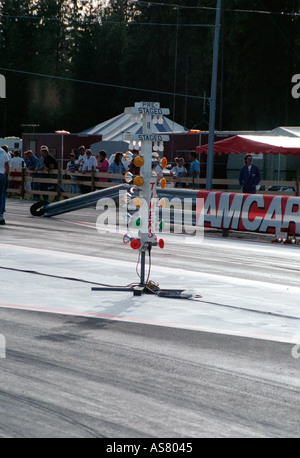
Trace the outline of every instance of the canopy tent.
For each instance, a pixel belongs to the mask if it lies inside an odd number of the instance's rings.
[[[257,154],[261,153],[266,154],[300,155],[300,137],[279,136],[243,135],[238,135],[214,143],[214,153],[222,153],[229,154],[233,153],[238,154],[246,153]],[[208,152],[208,145],[204,145],[196,147],[196,153]]]
[[[136,134],[142,133],[142,124],[140,120],[136,121],[131,114],[123,113],[119,115],[95,126],[84,131],[79,134],[87,134],[102,135],[103,141],[124,141],[124,134],[128,132]],[[153,133],[178,132],[185,132],[187,129],[180,125],[163,116],[163,120],[162,124],[157,123],[153,125]]]

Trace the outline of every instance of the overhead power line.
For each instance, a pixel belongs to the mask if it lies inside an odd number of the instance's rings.
[[[215,7],[201,6],[197,6],[181,5],[174,3],[167,3],[150,1],[140,0],[129,0],[131,4],[136,4],[141,6],[145,6],[149,7],[154,6],[166,6],[174,8],[184,9],[197,10],[204,10],[216,12],[217,8]],[[276,12],[265,10],[248,9],[228,8],[223,8],[223,11],[228,12],[246,13],[270,15],[291,16],[296,16],[294,17],[300,16],[300,12],[286,12],[282,11],[280,12]]]
[[[204,99],[204,96],[198,96],[178,93],[174,94],[173,92],[160,91],[152,89],[138,88],[114,84],[98,82],[89,81],[77,79],[45,74],[30,72],[8,68],[4,68],[0,67],[0,71],[16,73],[32,76],[47,78],[77,83],[88,84],[98,86],[109,87],[119,89],[123,89],[127,90],[143,92],[174,96],[191,98],[194,99]]]

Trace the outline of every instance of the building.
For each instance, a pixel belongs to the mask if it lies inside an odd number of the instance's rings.
[[[40,147],[45,144],[49,149],[49,153],[53,155],[58,161],[61,166],[64,170],[71,151],[78,155],[78,148],[82,145],[89,149],[93,144],[102,140],[102,135],[75,134],[69,133],[65,131],[60,131],[53,133],[26,133],[22,135],[23,145],[23,152],[30,149],[38,158],[40,153]]]

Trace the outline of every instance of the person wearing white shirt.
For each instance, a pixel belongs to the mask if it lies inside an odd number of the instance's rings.
[[[11,161],[11,168],[18,169],[16,168],[20,168],[22,169],[24,162],[24,160],[20,157],[19,152],[20,151],[16,151],[18,150],[14,151],[12,160]]]
[[[82,170],[83,164],[86,158],[86,150],[85,146],[80,146],[78,149],[79,155],[77,160],[79,165],[78,170],[80,173]]]
[[[86,151],[86,157],[83,162],[82,169],[82,173],[91,172],[93,167],[95,171],[97,166],[97,161],[95,156],[93,156],[91,151],[92,150],[88,149]]]
[[[95,156],[93,156],[91,151],[92,150],[88,149],[86,151],[86,157],[83,162],[81,169],[81,173],[83,174],[87,173],[91,173],[93,168],[94,168],[94,171],[96,171],[97,164],[97,160]],[[83,185],[85,186],[81,186],[82,190],[83,193],[90,192],[91,189],[90,186],[89,186]],[[86,179],[84,178],[83,178],[84,180]]]
[[[186,176],[187,174],[187,170],[184,166],[184,158],[175,158],[176,166],[171,169],[170,172],[173,177],[177,178],[182,178]],[[179,180],[175,182],[175,187],[181,188],[184,185],[179,181],[181,180]]]
[[[5,212],[6,190],[8,180],[9,168],[9,157],[5,150],[4,149],[0,147],[0,225],[6,224],[3,215],[4,211]]]
[[[11,176],[12,177],[22,177],[22,169],[24,162],[24,160],[20,157],[19,156],[19,151],[15,150],[13,154],[13,156],[10,162]],[[20,189],[21,187],[21,181],[16,181],[18,180],[11,179],[10,185],[9,187],[16,189]]]

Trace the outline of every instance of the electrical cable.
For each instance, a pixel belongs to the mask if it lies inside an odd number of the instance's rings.
[[[159,23],[149,22],[127,21],[115,21],[105,20],[101,17],[86,23],[91,24],[96,23],[100,25],[119,25],[134,26],[138,25],[143,26],[155,26],[174,27],[178,27],[177,23]],[[66,22],[66,18],[45,17],[31,16],[9,15],[2,15],[2,17],[9,19],[29,19],[43,21],[57,21]],[[179,25],[182,27],[200,27],[213,28],[216,26],[213,24],[185,24],[183,23]],[[72,18],[72,21],[78,22],[81,24],[85,24],[84,21]],[[68,28],[70,21],[64,25]]]
[[[55,79],[65,81],[95,85],[114,88],[143,92],[154,93],[163,95],[167,95],[197,99],[202,99],[205,97],[199,96],[195,96],[187,94],[180,94],[176,93],[176,94],[170,92],[160,91],[158,90],[137,88],[113,84],[96,82],[76,79],[72,78],[68,78],[59,76],[43,74],[39,73],[24,71],[13,69],[0,67],[0,70],[8,72],[17,73],[33,76]]]
[[[101,283],[97,282],[94,282],[82,279],[74,278],[75,277],[59,276],[57,275],[44,273],[32,270],[20,269],[2,266],[0,266],[0,269],[5,270],[16,272],[20,272],[25,273],[42,276],[58,279],[64,280],[73,281],[89,284],[106,287],[123,288],[125,288],[139,285],[136,283],[131,283],[127,285],[123,286],[119,285],[114,285],[116,286]]]

